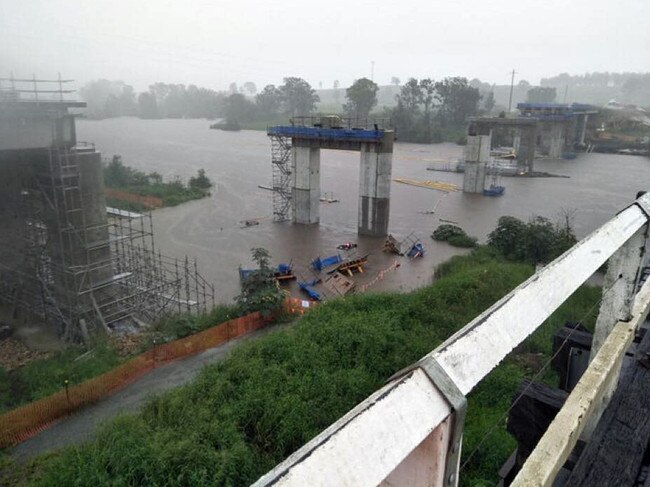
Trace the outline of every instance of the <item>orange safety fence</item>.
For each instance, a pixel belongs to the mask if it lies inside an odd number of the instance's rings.
[[[131,193],[127,191],[118,190],[111,188],[105,188],[105,194],[107,197],[129,202],[142,204],[144,206],[149,209],[154,209],[163,207],[163,199],[155,196],[147,196]]]
[[[0,415],[0,449],[15,445],[37,434],[61,418],[110,395],[147,373],[157,366],[177,359],[193,355],[264,327],[271,322],[272,318],[264,318],[258,311],[220,324],[190,336],[159,345],[135,357],[103,374],[76,385],[71,385],[56,393],[17,408]],[[301,315],[315,303],[290,298],[285,301],[285,311],[291,314]]]

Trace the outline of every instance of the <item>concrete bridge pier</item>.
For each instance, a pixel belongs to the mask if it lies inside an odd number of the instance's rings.
[[[367,143],[361,144],[360,154],[358,234],[372,236],[385,236],[388,232],[390,201],[390,187],[392,170],[393,142],[392,137],[379,144]]]
[[[292,151],[293,165],[294,169],[293,174],[293,198],[294,206],[293,219],[294,223],[307,224],[312,224],[319,223],[320,185],[320,149],[312,147],[293,146]]]
[[[463,192],[470,193],[482,193],[485,188],[486,172],[486,164],[490,159],[491,135],[468,135],[464,158],[465,160],[465,166],[463,182]]]

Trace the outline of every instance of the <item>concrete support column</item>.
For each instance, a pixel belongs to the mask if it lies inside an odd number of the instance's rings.
[[[520,149],[521,141],[521,130],[516,128],[513,137],[513,149],[516,154],[518,154]]]
[[[293,222],[303,224],[313,224],[319,222],[320,186],[320,148],[295,146],[292,147],[292,154],[294,170],[293,177],[293,203],[294,207],[293,216]]]
[[[392,136],[388,140],[388,133],[385,139],[381,144],[371,144],[367,143],[361,144],[360,158],[359,201],[358,234],[362,235],[379,236],[385,236],[388,232],[390,197],[390,187],[392,168],[393,143]]]
[[[517,163],[519,171],[530,173],[534,172],[534,161],[536,150],[536,144],[537,132],[536,127],[528,127],[519,130],[521,135],[519,143],[519,149],[517,153]]]
[[[482,193],[485,187],[486,171],[486,163],[489,162],[491,141],[491,135],[468,135],[464,158],[465,160],[465,166],[463,182],[463,192],[470,193]]]
[[[588,114],[586,114],[581,117],[581,122],[582,122],[579,127],[579,139],[578,141],[581,147],[585,145],[585,140],[586,132],[588,121]]]
[[[556,159],[561,159],[564,149],[565,144],[564,129],[564,123],[554,123],[551,129],[549,145],[549,157]]]

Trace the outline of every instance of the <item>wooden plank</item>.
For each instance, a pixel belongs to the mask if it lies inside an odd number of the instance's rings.
[[[592,339],[592,334],[587,331],[572,328],[571,326],[566,325],[554,333],[553,338],[553,355],[551,363],[552,368],[558,373],[560,381],[560,387],[565,388],[567,381],[569,361],[569,357],[572,348],[577,348],[588,353],[591,347]]]
[[[633,341],[636,329],[647,317],[650,304],[650,283],[645,283],[635,300],[632,317],[629,322],[618,322],[611,333],[566,401],[564,407],[557,415],[513,482],[513,487],[551,486],[558,472],[571,453],[590,416],[600,404],[612,381],[617,379],[621,363],[627,349]]]
[[[650,435],[650,371],[633,359],[633,363],[623,377],[592,437],[573,470],[565,486],[595,487],[614,485],[634,485],[643,462]],[[650,339],[643,344],[642,353],[650,352]]]
[[[512,408],[508,416],[507,429],[515,438],[518,444],[517,466],[521,467],[535,447],[564,403],[568,394],[564,391],[549,386],[545,384],[524,379],[516,391],[515,398],[520,398]]]

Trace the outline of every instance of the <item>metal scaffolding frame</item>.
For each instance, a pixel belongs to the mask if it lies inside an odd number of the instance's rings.
[[[294,169],[294,163],[291,152],[291,137],[287,137],[280,135],[271,135],[272,167],[273,209],[274,221],[279,222],[290,220],[292,219],[292,201],[293,197],[292,188],[292,181]]]
[[[48,150],[46,161],[17,164],[16,170],[21,173],[17,178],[18,188],[12,188],[11,195],[1,202],[0,213],[16,222],[16,235],[4,235],[0,258],[0,301],[13,307],[14,317],[19,309],[56,326],[61,336],[68,341],[87,340],[90,331],[103,329],[107,331],[131,323],[152,322],[165,315],[184,312],[205,313],[215,304],[214,287],[200,275],[196,261],[166,257],[155,249],[151,215],[108,208],[108,218],[101,224],[87,224],[84,215],[84,198],[77,154],[90,150],[86,147],[55,147]],[[97,235],[108,236],[99,241]]]

